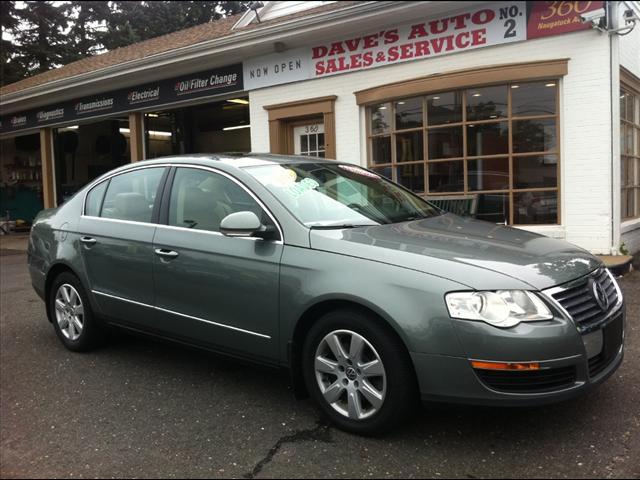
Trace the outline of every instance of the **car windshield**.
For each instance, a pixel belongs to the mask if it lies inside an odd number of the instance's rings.
[[[420,198],[378,175],[365,169],[353,165],[318,163],[303,163],[299,164],[276,164],[246,167],[246,171],[259,181],[268,189],[288,208],[299,221],[311,228],[350,228],[359,226],[387,224],[426,218],[439,215],[441,211]]]

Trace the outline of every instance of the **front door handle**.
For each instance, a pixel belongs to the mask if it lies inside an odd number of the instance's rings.
[[[172,259],[177,257],[179,256],[178,252],[176,252],[171,250],[163,249],[155,249],[155,253],[159,256],[166,258]]]
[[[92,245],[98,242],[97,241],[95,238],[86,236],[84,236],[80,238],[80,240],[81,242],[88,245]]]

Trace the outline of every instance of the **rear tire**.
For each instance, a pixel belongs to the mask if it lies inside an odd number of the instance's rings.
[[[416,403],[417,391],[413,366],[404,345],[374,317],[356,309],[341,309],[325,314],[315,323],[306,337],[303,348],[303,375],[308,392],[324,416],[341,429],[361,435],[371,435],[383,433],[396,426],[408,417]]]
[[[97,347],[104,342],[105,333],[93,312],[86,292],[78,278],[70,272],[63,272],[54,279],[48,299],[49,317],[52,321],[56,333],[66,348],[72,351],[79,352],[88,351]]]

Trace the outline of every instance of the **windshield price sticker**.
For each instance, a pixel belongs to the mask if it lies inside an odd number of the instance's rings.
[[[289,187],[287,191],[294,198],[298,198],[304,194],[312,190],[315,190],[320,184],[316,181],[310,178],[305,178],[299,182]]]

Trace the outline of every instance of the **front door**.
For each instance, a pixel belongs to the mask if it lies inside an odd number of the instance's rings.
[[[321,120],[316,122],[308,123],[301,125],[295,125],[292,127],[294,148],[294,154],[299,155],[319,157],[324,158],[326,153],[324,127],[324,124]]]
[[[159,225],[154,240],[155,259],[154,270],[157,316],[156,327],[186,341],[260,359],[273,360],[277,359],[279,267],[283,246],[280,240],[226,237],[219,232],[219,225],[223,218],[231,213],[249,210],[255,212],[264,223],[272,223],[264,210],[246,190],[225,174],[205,169],[182,167],[176,168],[170,192],[166,225]]]
[[[79,227],[82,257],[90,288],[95,297],[101,312],[113,319],[136,327],[145,326],[153,316],[154,298],[152,268],[154,258],[152,243],[156,227],[153,221],[153,212],[165,168],[155,167],[136,170],[115,176],[93,188],[86,197],[85,213],[79,223]]]

